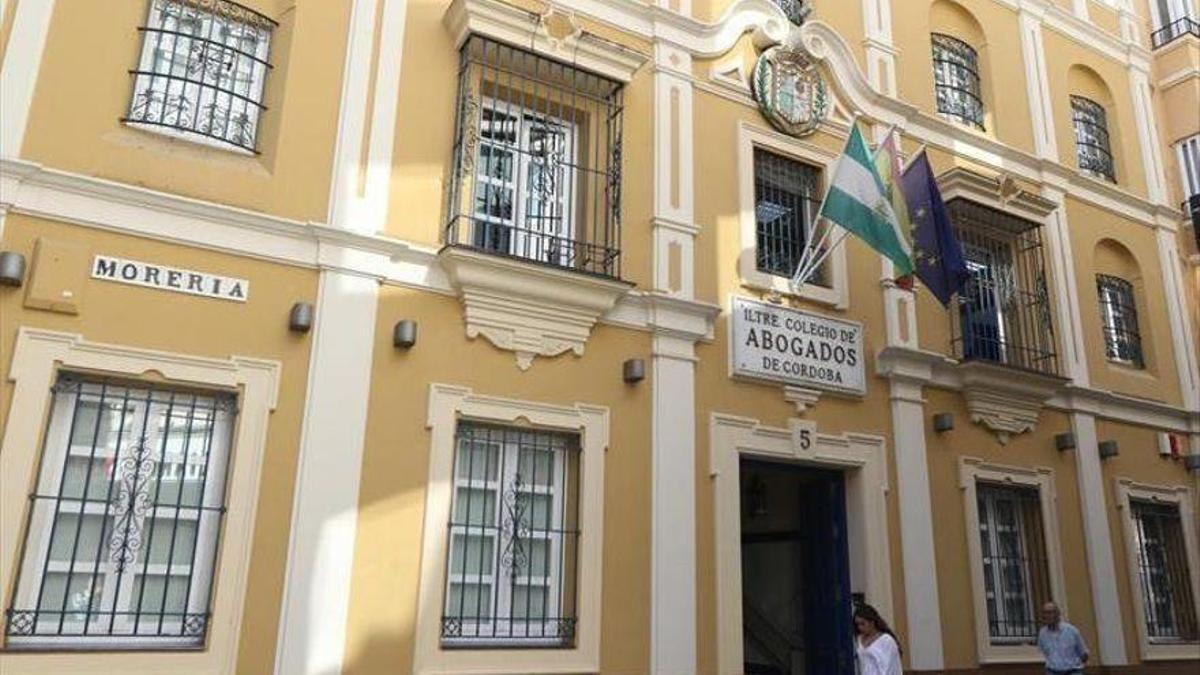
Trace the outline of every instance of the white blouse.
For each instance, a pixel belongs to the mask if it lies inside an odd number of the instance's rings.
[[[899,648],[895,640],[889,634],[881,633],[867,646],[863,645],[862,636],[856,636],[855,643],[859,675],[902,675],[902,669]]]

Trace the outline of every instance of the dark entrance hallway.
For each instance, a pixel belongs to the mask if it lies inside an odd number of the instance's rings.
[[[842,473],[787,464],[741,460],[741,509],[744,665],[746,674],[781,675],[853,675],[854,667],[850,625],[851,609],[844,482]]]

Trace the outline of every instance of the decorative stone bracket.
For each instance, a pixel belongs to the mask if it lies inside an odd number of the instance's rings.
[[[971,420],[991,430],[1002,444],[1006,444],[1012,436],[1033,430],[1047,401],[1065,388],[1068,382],[1065,378],[1019,370],[1001,365],[982,362],[969,362],[959,366],[964,396]]]
[[[439,254],[439,258],[464,306],[464,321],[468,338],[483,336],[498,348],[515,352],[518,368],[528,370],[536,356],[553,357],[569,351],[581,356],[591,330],[599,318],[634,286],[630,283],[577,273],[457,247],[446,247]]]

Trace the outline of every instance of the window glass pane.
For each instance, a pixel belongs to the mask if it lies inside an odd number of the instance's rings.
[[[578,532],[572,529],[577,521],[575,492],[578,483],[577,438],[571,435],[463,422],[459,424],[455,469],[457,485],[452,503],[442,635],[445,644],[467,646],[474,641],[548,647],[570,646],[574,633],[574,578]],[[466,475],[476,474],[475,465],[491,465],[476,482],[467,483]]]
[[[978,128],[983,130],[983,111],[981,99],[977,51],[964,42],[950,36],[935,33],[931,37],[936,102],[938,112],[956,121]]]
[[[142,30],[142,56],[134,73],[134,92],[125,121],[173,135],[213,140],[250,150],[254,148],[266,74],[269,39],[276,23],[258,13],[226,0],[217,0],[199,5],[186,0],[151,0],[146,24]]]
[[[1037,539],[1042,536],[1039,499],[1035,489],[979,483],[977,489],[982,562],[990,636],[995,644],[1031,643],[1037,636],[1036,608],[1049,599],[1048,566],[1043,545]]]
[[[789,277],[795,273],[815,218],[820,198],[820,169],[759,148],[754,148],[755,180],[756,252],[757,269],[762,272]],[[828,285],[828,280],[823,266],[814,276],[813,284]]]
[[[41,464],[40,490],[32,496],[24,556],[6,627],[9,647],[70,647],[70,636],[82,634],[84,617],[71,618],[70,614],[91,613],[86,634],[91,638],[108,639],[121,648],[194,647],[204,642],[216,543],[224,510],[224,484],[235,405],[234,395],[222,393],[203,394],[160,387],[132,387],[118,382],[85,380],[65,373],[54,387],[49,428]],[[92,423],[93,434],[79,434],[80,421]],[[75,622],[69,630],[59,628],[59,622]]]
[[[1133,501],[1131,505],[1134,519],[1139,572],[1145,622],[1149,638],[1157,642],[1193,642],[1199,639],[1196,611],[1192,598],[1192,590],[1180,515],[1176,505]]]

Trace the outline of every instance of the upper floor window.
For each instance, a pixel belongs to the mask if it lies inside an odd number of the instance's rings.
[[[1070,98],[1076,141],[1078,166],[1081,170],[1112,182],[1116,182],[1113,158],[1111,151],[1106,112],[1101,105],[1087,98],[1073,95]]]
[[[1129,281],[1116,277],[1102,274],[1096,277],[1107,359],[1129,364],[1143,369],[1144,363],[1133,287]]]
[[[950,201],[947,206],[963,250],[970,276],[958,296],[957,312],[952,315],[951,330],[955,355],[964,360],[984,360],[1055,375],[1058,371],[1048,286],[1043,261],[1041,231],[1036,223],[959,198]]]
[[[984,130],[984,117],[980,83],[978,54],[970,45],[956,38],[935,32],[931,37],[937,111],[949,119]]]
[[[133,75],[133,93],[125,123],[201,142],[255,151],[266,74],[269,69],[269,45],[275,22],[256,12],[226,0],[151,0],[146,25],[138,29],[142,35],[141,55]]]
[[[1200,37],[1200,22],[1197,22],[1188,5],[1189,0],[1151,0],[1152,10],[1157,22],[1151,35],[1151,41],[1154,48],[1161,47],[1185,35],[1190,34]]]
[[[1188,559],[1179,505],[1131,500],[1130,505],[1133,519],[1137,566],[1142,593],[1146,631],[1151,642],[1194,642],[1200,639],[1188,565]]]
[[[621,83],[479,36],[472,36],[461,49],[457,127],[446,233],[446,243],[611,277],[620,277],[620,223],[623,90]]]
[[[1038,608],[1051,597],[1050,578],[1038,489],[1021,486],[1008,486],[980,482],[976,488],[981,556],[988,623],[988,633],[993,644],[1029,643],[1036,640],[1038,629]]]
[[[820,168],[756,147],[753,149],[756,235],[756,267],[761,272],[790,278],[795,272],[820,205]],[[821,283],[821,279],[815,279],[814,283]]]
[[[1181,141],[1176,144],[1176,154],[1180,168],[1181,180],[1185,196],[1189,197],[1200,194],[1200,134],[1196,134]]]
[[[28,527],[15,594],[6,625],[9,646],[63,649],[87,648],[122,649],[201,648],[205,643],[210,615],[214,565],[225,507],[225,486],[236,400],[232,394],[195,392],[63,375],[55,386],[37,481],[30,496]]]
[[[580,448],[577,436],[555,432],[462,422],[457,431],[449,537],[449,550],[441,634],[443,646],[520,646],[569,647],[574,644],[576,615],[576,585]]]

